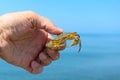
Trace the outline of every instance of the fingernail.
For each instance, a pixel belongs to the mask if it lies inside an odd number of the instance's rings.
[[[58,54],[56,57],[55,55],[55,59],[58,59],[59,58]]]
[[[40,66],[41,65],[36,62],[33,63],[35,64],[33,64],[35,68],[39,68]]]
[[[59,28],[60,31],[63,32],[65,32],[63,30]]]

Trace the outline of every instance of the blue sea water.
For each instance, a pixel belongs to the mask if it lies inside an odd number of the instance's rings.
[[[120,35],[116,34],[81,34],[82,47],[80,53],[77,53],[78,46],[73,46],[75,47],[68,48],[63,51],[61,51],[61,56],[59,60],[55,61],[49,66],[45,67],[43,73],[35,75],[31,74],[24,70],[20,68],[9,64],[2,60],[0,60],[0,80],[120,80]]]

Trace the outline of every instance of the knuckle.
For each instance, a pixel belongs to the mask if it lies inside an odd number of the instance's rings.
[[[44,63],[43,61],[43,66],[47,66],[51,64],[52,62],[52,60],[51,59],[47,59]]]
[[[59,52],[58,55],[57,53],[55,57],[54,60],[58,60],[60,56]]]
[[[26,11],[27,13],[32,14],[37,14],[35,12],[31,11]]]
[[[47,58],[45,54],[43,53],[42,52],[39,56],[40,60],[45,61]]]

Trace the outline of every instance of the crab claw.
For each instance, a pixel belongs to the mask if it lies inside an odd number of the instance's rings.
[[[74,40],[74,42],[68,46],[66,47],[68,48],[75,45],[79,44],[78,54],[80,52],[81,48],[81,41],[79,40]]]

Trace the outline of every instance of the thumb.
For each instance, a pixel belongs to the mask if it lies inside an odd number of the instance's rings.
[[[55,25],[48,19],[33,12],[27,12],[32,15],[30,17],[32,18],[31,22],[33,26],[38,28],[43,29],[47,32],[53,34],[59,34],[63,32],[63,30],[59,28]]]
[[[48,19],[41,16],[38,16],[37,21],[38,25],[37,26],[41,28],[42,29],[43,29],[49,33],[54,34],[59,34],[63,32],[63,30],[59,28],[55,25]]]

